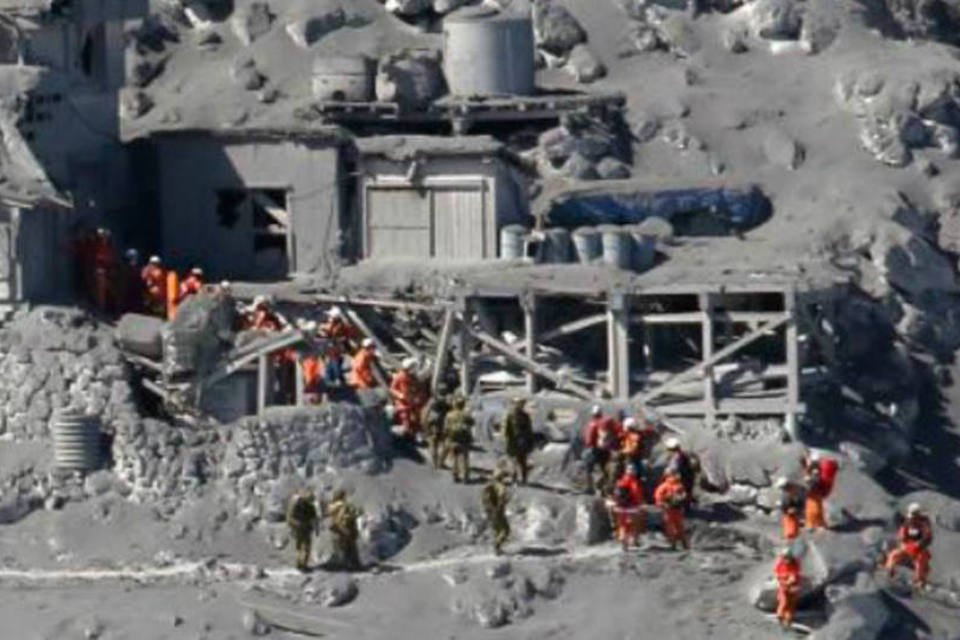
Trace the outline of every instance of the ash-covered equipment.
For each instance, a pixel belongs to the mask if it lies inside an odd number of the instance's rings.
[[[374,76],[372,62],[363,56],[322,56],[314,61],[312,69],[312,86],[313,96],[319,100],[358,102],[366,102],[372,100],[374,95]]]
[[[518,0],[503,10],[482,6],[467,7],[447,16],[443,26],[443,49],[444,71],[451,95],[460,97],[479,96],[528,96],[534,92],[534,36],[531,12],[529,3]]]

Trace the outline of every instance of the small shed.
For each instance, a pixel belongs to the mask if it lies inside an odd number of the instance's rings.
[[[66,257],[70,202],[60,194],[51,182],[12,121],[3,115],[0,119],[0,230],[0,313],[7,313],[19,304],[49,301],[66,292],[69,286],[70,260]]]
[[[508,224],[529,224],[529,214],[519,172],[510,161],[503,145],[491,137],[383,136],[356,140],[360,166],[359,219],[360,252],[363,259],[399,258],[469,261],[498,257],[498,230]]]
[[[162,249],[168,261],[182,268],[199,265],[212,277],[256,281],[280,280],[296,274],[330,274],[343,258],[342,230],[346,224],[345,215],[349,176],[344,173],[342,147],[351,140],[342,130],[330,127],[307,130],[238,129],[232,130],[182,130],[153,133],[159,171],[159,210],[162,232]]]

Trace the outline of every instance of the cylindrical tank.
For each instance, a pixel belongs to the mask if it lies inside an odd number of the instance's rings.
[[[581,263],[589,263],[599,258],[602,253],[602,248],[600,235],[596,228],[590,227],[580,227],[572,233],[574,248],[577,261]]]
[[[633,240],[632,261],[632,269],[637,272],[643,272],[653,267],[655,261],[656,253],[657,236],[650,233],[638,226],[633,226],[629,228],[629,233]]]
[[[550,228],[545,230],[545,241],[544,262],[551,263],[568,263],[572,261],[572,251],[571,239],[569,230],[558,227],[556,228]]]
[[[506,260],[515,260],[524,257],[524,239],[528,232],[526,228],[521,225],[508,225],[501,228],[500,235],[500,258]]]
[[[632,237],[620,227],[613,225],[604,225],[599,229],[602,240],[602,255],[604,263],[621,269],[630,269],[632,261]]]
[[[517,0],[503,11],[483,6],[467,7],[446,16],[443,25],[444,41],[443,46],[444,70],[450,93],[455,96],[500,95],[531,95],[534,89],[534,36],[529,3],[524,0]]]
[[[373,68],[369,60],[361,56],[324,56],[315,59],[312,70],[312,85],[313,95],[317,100],[334,101],[367,102],[373,99]]]
[[[54,461],[57,468],[65,470],[84,471],[92,471],[100,468],[102,461],[102,441],[99,420],[94,417],[86,415],[75,409],[66,408],[58,411],[53,416],[51,428],[54,444]]]

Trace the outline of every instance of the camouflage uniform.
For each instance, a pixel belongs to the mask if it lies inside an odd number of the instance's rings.
[[[453,402],[453,409],[446,415],[444,430],[447,437],[448,446],[453,455],[453,476],[454,482],[468,482],[469,474],[469,453],[473,439],[472,432],[473,420],[466,408],[466,399],[459,395]]]
[[[506,513],[506,509],[510,496],[504,481],[506,473],[498,471],[491,482],[486,485],[483,490],[483,504],[488,523],[493,533],[494,551],[499,555],[502,551],[503,545],[510,536],[510,528]]]
[[[357,543],[359,535],[357,520],[359,515],[357,509],[346,498],[344,490],[339,490],[333,494],[333,501],[328,505],[326,513],[330,520],[329,528],[333,537],[333,564],[341,568],[351,571],[360,569],[360,564]]]
[[[436,395],[430,399],[424,409],[422,422],[426,427],[426,436],[428,441],[431,460],[435,470],[444,467],[445,449],[445,420],[451,408],[451,403],[444,389],[440,389]]]
[[[512,409],[505,418],[503,426],[503,432],[506,448],[506,452],[513,464],[513,471],[512,475],[513,481],[526,485],[528,472],[528,458],[534,447],[534,436],[532,422],[529,416],[524,410],[524,401],[519,399],[514,401]]]
[[[301,570],[306,570],[310,562],[312,538],[317,526],[318,516],[312,493],[304,491],[296,493],[291,499],[286,518],[287,523],[289,527],[295,544],[296,554],[296,567]]]

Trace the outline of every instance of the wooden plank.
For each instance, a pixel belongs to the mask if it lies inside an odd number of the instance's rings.
[[[701,310],[702,344],[702,359],[707,362],[713,356],[714,338],[713,325],[712,302],[710,294],[699,294],[698,299]],[[715,417],[716,404],[714,378],[714,368],[707,365],[704,369],[703,383],[704,387],[704,402],[706,409],[705,416],[708,422],[712,423]]]
[[[431,378],[431,392],[435,394],[437,392],[446,364],[456,318],[453,309],[448,309],[445,314],[438,345],[435,359],[433,372]]]
[[[262,416],[266,408],[268,402],[269,388],[269,366],[267,354],[262,354],[258,356],[257,365],[257,412],[258,416]]]
[[[460,322],[460,330],[458,338],[458,347],[460,362],[460,390],[463,395],[469,396],[472,388],[472,335],[469,329],[473,318],[473,305],[470,300],[464,300],[462,311],[459,316]]]
[[[605,313],[599,313],[566,323],[543,333],[538,337],[541,343],[549,342],[559,337],[566,336],[603,323],[606,321],[607,317]]]
[[[635,314],[631,317],[631,321],[652,325],[693,324],[699,324],[703,318],[702,311],[689,311],[691,312]],[[714,320],[715,324],[734,323],[740,323],[753,324],[767,322],[782,316],[783,311],[767,312],[733,311],[714,311]]]
[[[141,355],[125,351],[120,352],[126,360],[131,363],[158,373],[162,372],[162,363],[160,362],[154,361]]]
[[[316,293],[311,295],[316,302],[342,305],[365,306],[399,309],[427,311],[435,311],[443,309],[446,305],[443,303],[432,303],[397,300],[388,300],[365,297],[350,297],[337,295]]]
[[[298,351],[295,356],[295,405],[299,407],[305,405],[305,397],[304,380],[302,354]]]
[[[587,400],[591,400],[595,397],[590,391],[563,378],[548,368],[519,353],[503,342],[481,331],[468,328],[465,330],[473,337],[506,357],[523,368],[551,381],[561,390],[567,390],[580,397]]]
[[[676,385],[702,374],[704,370],[761,338],[770,332],[793,320],[791,313],[783,313],[779,319],[769,321],[717,352],[713,356],[674,376],[661,385],[646,393],[641,393],[634,396],[634,400],[641,402],[647,402],[667,392]]]
[[[608,368],[608,382],[611,394],[616,398],[623,399],[629,399],[630,372],[629,359],[629,318],[623,294],[611,294],[607,314]]]
[[[521,304],[524,314],[525,337],[524,344],[527,353],[532,359],[536,353],[537,334],[536,328],[537,310],[537,302],[535,296],[531,295],[521,298]],[[532,371],[528,370],[526,378],[526,389],[529,394],[534,394],[537,390],[537,375]]]
[[[799,336],[796,322],[792,322],[787,325],[785,336],[785,348],[787,364],[787,399],[790,406],[796,406],[800,404],[799,371],[800,367],[799,358]],[[786,418],[785,429],[791,438],[796,441],[797,435],[796,414],[789,411]],[[792,313],[795,309],[795,294],[791,291],[784,293],[785,307]]]
[[[245,346],[230,356],[227,362],[219,366],[201,381],[201,387],[209,387],[237,371],[241,368],[263,356],[281,349],[298,343],[304,339],[301,332],[297,330],[288,330],[280,333],[272,334],[268,337]]]

